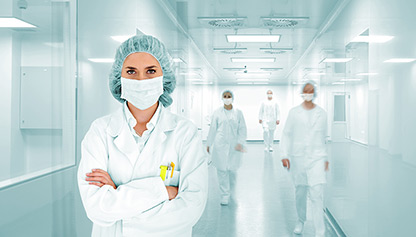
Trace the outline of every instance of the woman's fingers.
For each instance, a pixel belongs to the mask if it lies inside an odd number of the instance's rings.
[[[99,187],[101,187],[105,185],[104,183],[96,182],[89,182],[90,185],[95,185]]]
[[[89,177],[85,179],[87,180],[85,181],[93,181],[100,182],[106,184],[109,182],[104,178],[102,177]]]
[[[108,181],[106,182],[112,182],[111,178],[107,172],[100,170],[102,171],[94,171],[94,169],[92,173],[87,173],[86,176],[91,177],[102,177]]]

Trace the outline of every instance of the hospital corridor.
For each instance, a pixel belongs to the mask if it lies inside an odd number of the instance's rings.
[[[0,237],[154,237],[395,237],[416,236],[416,147],[414,138],[416,133],[416,0],[122,0],[0,0]]]

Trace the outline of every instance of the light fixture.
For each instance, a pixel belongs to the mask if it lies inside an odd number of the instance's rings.
[[[197,18],[200,22],[201,23],[210,27],[217,28],[239,28],[244,26],[246,21],[247,17],[233,17],[235,16],[226,17],[220,16],[222,17],[199,17]]]
[[[250,77],[254,76],[255,77],[270,76],[272,74],[269,72],[246,72],[248,73],[240,72],[236,72],[235,75],[237,76]]]
[[[299,25],[306,23],[309,19],[309,17],[280,17],[269,16],[265,17],[261,17],[262,25],[262,26],[270,29],[271,28],[292,28]]]
[[[343,82],[336,82],[332,83],[332,85],[345,85],[345,83]]]
[[[88,58],[89,61],[97,63],[113,63],[114,61],[114,59],[112,58]]]
[[[353,78],[349,78],[347,79],[342,79],[339,81],[344,82],[349,82],[356,81],[360,81],[363,79]]]
[[[331,63],[345,63],[350,61],[354,58],[325,58],[320,62]]]
[[[237,42],[254,43],[265,43],[263,42],[270,43],[275,43],[279,42],[280,38],[280,35],[271,35],[251,34],[244,34],[246,35],[240,34],[242,35],[226,35],[227,40],[228,42],[232,42],[239,43]]]
[[[214,83],[212,82],[192,82],[192,84],[197,85],[211,85]]]
[[[275,54],[283,54],[290,51],[293,51],[293,48],[275,48],[269,47],[271,48],[260,48],[260,51],[264,52],[262,53]]]
[[[230,71],[242,71],[246,70],[246,67],[242,68],[223,68],[223,70]]]
[[[216,52],[227,54],[237,54],[242,53],[247,51],[247,48],[214,48],[213,50]]]
[[[234,62],[253,62],[264,63],[268,63],[275,62],[275,58],[273,57],[256,58],[236,58],[235,57],[231,58],[231,61]]]
[[[384,43],[389,41],[393,39],[395,37],[391,36],[375,35],[368,36],[370,35],[358,35],[360,36],[356,36],[351,42],[356,42],[373,43]]]
[[[14,17],[0,17],[0,28],[38,28],[34,25],[29,23]]]
[[[411,62],[416,61],[416,59],[414,58],[393,58],[391,59],[383,61],[386,63],[407,63]]]
[[[184,60],[178,57],[174,58],[171,60],[175,63],[185,63]]]
[[[253,83],[251,82],[239,82],[236,84],[243,85],[253,85]]]
[[[373,73],[370,72],[366,73],[361,73],[355,74],[358,76],[371,76],[378,75],[378,73]]]
[[[112,39],[116,41],[121,43],[134,36],[135,35],[119,35],[117,36],[111,36]]]
[[[239,78],[235,80],[240,81],[266,81],[266,82],[270,80],[271,79],[251,79],[243,78]]]
[[[283,70],[283,68],[260,68],[260,70],[265,71],[276,71]]]
[[[257,82],[259,83],[254,82],[253,85],[265,85],[270,83],[268,82]]]

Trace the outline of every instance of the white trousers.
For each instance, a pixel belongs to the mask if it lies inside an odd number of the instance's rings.
[[[225,171],[217,170],[218,179],[219,183],[220,192],[222,200],[223,199],[229,199],[231,195],[233,189],[235,185],[236,179],[236,175],[235,171],[229,170]]]
[[[311,202],[312,213],[315,230],[315,236],[323,237],[325,234],[324,214],[323,207],[323,189],[324,185],[322,184],[312,186],[300,185],[296,186],[296,206],[298,217],[300,221],[305,222],[306,220],[307,202],[307,198],[308,192]]]
[[[275,129],[272,130],[268,128],[264,128],[263,136],[264,138],[264,142],[266,147],[269,148],[273,145]]]

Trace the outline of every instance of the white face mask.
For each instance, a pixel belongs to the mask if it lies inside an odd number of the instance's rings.
[[[223,98],[223,101],[225,105],[230,105],[232,102],[232,98]]]
[[[271,94],[269,94],[267,95],[269,99],[272,99],[273,97],[273,95]]]
[[[305,94],[301,94],[301,95],[303,99],[304,100],[308,102],[312,101],[314,98],[314,94],[312,93],[313,94],[303,93]]]
[[[129,79],[121,77],[121,93],[122,91],[121,97],[131,103],[137,108],[141,110],[145,110],[155,104],[163,93],[163,76],[150,79],[142,80]]]

